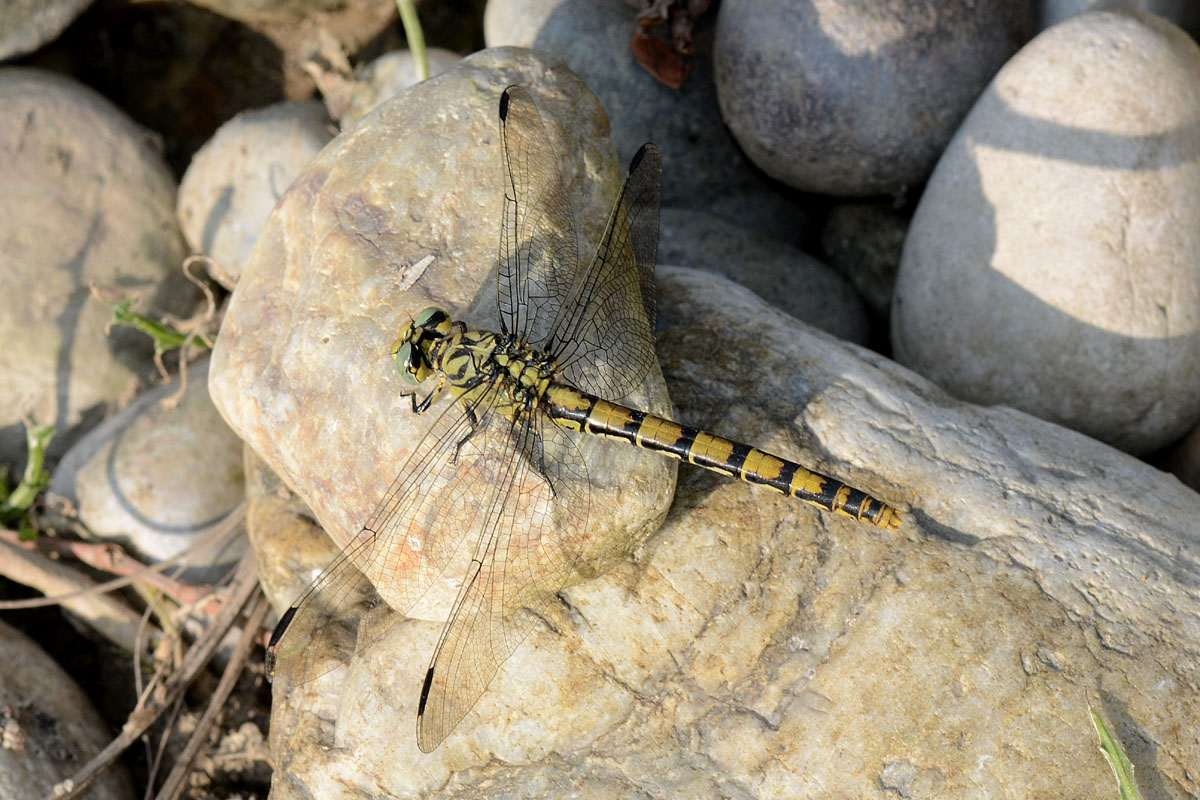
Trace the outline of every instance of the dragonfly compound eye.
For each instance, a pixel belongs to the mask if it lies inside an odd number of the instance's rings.
[[[448,334],[452,324],[448,315],[441,309],[437,307],[428,307],[421,312],[415,319],[412,326],[417,329],[424,329],[435,330],[444,335]]]
[[[417,385],[423,382],[432,371],[425,361],[419,349],[415,347],[411,341],[404,341],[396,351],[395,355],[397,372],[408,384]]]

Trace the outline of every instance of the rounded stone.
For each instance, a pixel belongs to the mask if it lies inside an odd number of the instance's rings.
[[[89,5],[92,0],[5,0],[0,18],[0,59],[6,59],[32,52],[47,43],[52,41]]]
[[[303,103],[285,102],[241,113],[226,122],[194,156],[180,184],[177,206],[179,223],[190,248],[214,259],[209,271],[225,288],[233,288],[271,210],[307,162],[334,136],[333,126],[320,103],[313,101]]]
[[[841,204],[831,208],[821,233],[821,245],[830,266],[847,277],[860,294],[871,311],[880,315],[888,315],[908,223],[908,219],[887,204],[874,203],[870,204]]]
[[[0,461],[19,462],[24,458],[23,414],[58,429],[50,451],[57,456],[137,387],[140,372],[151,367],[152,350],[146,335],[121,326],[106,334],[113,306],[91,296],[91,284],[139,298],[133,309],[142,313],[188,315],[198,295],[179,270],[185,249],[174,218],[175,182],[144,131],[95,91],[62,76],[27,68],[0,69],[0,253],[0,380]]]
[[[932,3],[927,0],[830,0],[818,3],[798,3],[793,0],[725,0],[719,11],[714,57],[714,71],[722,115],[746,154],[769,176],[803,190],[843,196],[898,193],[923,181],[973,102],[1005,60],[1026,40],[1033,27],[1029,0],[980,0],[973,2]]]
[[[120,541],[139,556],[154,561],[165,560],[199,543],[231,513],[245,496],[241,443],[219,416],[207,392],[208,359],[188,369],[186,388],[177,380],[147,392],[82,438],[64,457],[52,476],[51,493],[68,499],[89,531],[98,539]],[[198,549],[187,561],[194,579],[213,578],[245,554],[245,538],[225,538]]]
[[[862,344],[867,340],[868,330],[862,302],[848,281],[815,258],[789,245],[703,213],[676,209],[662,209],[658,260],[660,264],[701,268],[722,274],[748,288],[790,315],[840,338]]]
[[[586,242],[598,241],[622,178],[599,103],[563,63],[545,54],[512,48],[494,48],[475,55],[383,104],[331,142],[294,182],[270,218],[231,301],[217,341],[209,384],[215,404],[231,426],[301,497],[339,547],[354,537],[446,405],[448,393],[426,414],[413,414],[409,387],[398,374],[388,351],[400,327],[427,306],[438,305],[476,329],[499,331],[495,259],[500,238],[504,172],[500,161],[498,103],[505,86],[521,83],[534,96],[560,159],[564,187]],[[613,454],[582,443],[591,489],[589,539],[577,566],[586,573],[601,569],[658,526],[669,504],[673,464],[631,447]],[[466,570],[449,569],[408,615],[444,621]],[[670,408],[656,369],[630,401],[659,414]]]
[[[343,110],[339,117],[339,123],[343,129],[361,118],[382,103],[421,81],[410,50],[396,50],[384,54],[363,67],[348,88]],[[440,74],[462,59],[458,54],[439,48],[428,48],[426,52],[429,63],[430,77]]]
[[[1157,469],[1087,437],[1007,408],[961,403],[894,362],[812,330],[716,274],[663,266],[657,276],[664,327],[657,348],[679,420],[819,466],[891,501],[910,501],[912,513],[898,532],[886,534],[735,480],[683,465],[675,500],[663,526],[634,556],[600,577],[570,587],[513,655],[458,729],[431,754],[417,752],[411,732],[427,657],[441,626],[417,620],[402,621],[344,672],[298,687],[276,680],[272,726],[275,800],[352,795],[440,798],[546,798],[548,787],[570,786],[589,800],[682,797],[768,799],[802,797],[1105,797],[1113,777],[1090,732],[1089,701],[1102,685],[1109,722],[1133,762],[1160,776],[1173,799],[1200,796],[1199,762],[1196,641],[1200,641],[1200,542],[1194,534],[1200,496]]]
[[[1038,26],[1039,30],[1047,28],[1065,20],[1074,15],[1094,10],[1123,10],[1149,12],[1168,20],[1179,26],[1194,36],[1200,29],[1200,5],[1193,0],[1042,0],[1039,4]]]
[[[0,672],[4,677],[0,684],[0,796],[8,800],[33,800],[53,796],[55,786],[82,768],[108,744],[112,735],[88,697],[63,669],[33,641],[4,622],[0,620]],[[118,763],[100,771],[84,795],[95,800],[131,800],[135,797],[125,768]]]
[[[1183,435],[1200,416],[1200,131],[1193,122],[1200,113],[1200,48],[1176,27],[1152,15],[1094,12],[1072,18],[1040,35],[1009,63],[980,100],[940,162],[917,209],[904,249],[893,309],[893,340],[897,359],[965,399],[984,404],[1003,403],[1081,431],[1133,453],[1149,452]]]
[[[637,62],[630,51],[630,38],[637,26],[636,11],[629,3],[588,0],[489,0],[485,9],[484,26],[487,44],[527,47],[555,54],[580,76],[601,101],[611,122],[612,137],[620,153],[627,157],[648,140],[657,144],[662,154],[664,175],[662,190],[662,206],[701,211],[782,239],[793,234],[802,213],[753,167],[721,120],[712,78],[713,30],[707,14],[700,18],[694,31],[694,54],[690,74],[679,91],[662,85]]]

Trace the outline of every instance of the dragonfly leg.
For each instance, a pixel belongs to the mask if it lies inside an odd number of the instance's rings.
[[[461,439],[456,443],[453,463],[457,463],[462,447],[479,431],[478,419],[473,409],[468,406],[465,410],[465,414],[470,424],[470,431]]]
[[[415,414],[424,414],[444,388],[446,384],[445,377],[439,377],[438,383],[423,400],[418,403],[415,392],[409,395],[412,405],[412,409]]]
[[[534,466],[537,471],[545,481],[551,492],[551,497],[557,497],[557,492],[546,468],[545,457],[545,451],[541,437],[537,437],[532,443],[533,451],[533,457],[532,461]]]

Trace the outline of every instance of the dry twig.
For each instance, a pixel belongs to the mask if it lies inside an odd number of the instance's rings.
[[[126,649],[133,650],[141,617],[121,601],[96,590],[96,584],[88,577],[78,570],[12,543],[6,538],[0,540],[0,574],[49,595],[56,595],[54,603],[63,605],[111,641]],[[24,601],[12,601],[4,604],[13,608]],[[43,604],[40,598],[36,604]]]
[[[252,552],[243,559],[229,588],[228,600],[203,635],[190,649],[179,669],[163,682],[158,675],[146,688],[117,738],[73,776],[57,786],[48,800],[67,800],[78,796],[102,770],[106,768],[147,731],[151,725],[179,699],[212,657],[225,634],[254,595],[260,592],[255,559]]]
[[[176,800],[186,789],[185,781],[201,748],[206,742],[209,730],[223,707],[244,667],[251,648],[259,639],[258,633],[262,627],[270,606],[265,596],[259,591],[232,658],[225,668],[219,683],[184,750],[180,755],[158,794],[156,800]]]

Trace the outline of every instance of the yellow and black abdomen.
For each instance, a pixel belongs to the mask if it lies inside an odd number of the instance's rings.
[[[709,470],[770,488],[833,512],[840,513],[879,527],[896,530],[901,522],[900,513],[871,495],[762,450],[607,401],[562,384],[549,386],[544,396],[549,416],[561,426],[584,433],[622,440],[641,448],[657,451]]]

